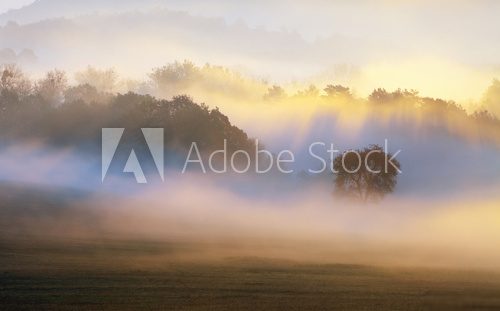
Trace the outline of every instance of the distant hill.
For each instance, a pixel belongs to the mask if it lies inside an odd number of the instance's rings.
[[[89,0],[85,1],[65,0],[38,0],[33,3],[18,9],[11,10],[0,15],[0,25],[3,25],[10,21],[13,21],[21,24],[37,22],[42,20],[63,17],[71,17],[93,13],[106,12],[112,12],[116,13],[125,11],[156,6],[169,1],[149,0],[123,0],[119,1],[115,0]]]
[[[197,14],[196,0],[186,2],[149,0],[144,1],[130,0],[121,1],[111,0],[98,1],[52,0],[40,0],[26,7],[0,14],[0,49],[8,48],[18,52],[29,48],[37,55],[39,67],[26,69],[39,72],[57,68],[74,70],[90,64],[97,66],[113,67],[130,76],[139,75],[160,64],[177,60],[181,56],[200,64],[215,63],[244,71],[256,76],[284,80],[315,75],[318,71],[318,60],[322,60],[320,68],[332,68],[337,65],[352,63],[353,59],[363,60],[363,51],[376,48],[361,40],[353,40],[340,35],[334,35],[311,42],[306,40],[296,32],[285,30],[272,30],[261,27],[251,27],[245,21],[228,22],[223,9],[220,13]]]

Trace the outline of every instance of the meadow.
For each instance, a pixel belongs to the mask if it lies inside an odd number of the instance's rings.
[[[2,242],[0,254],[0,310],[52,309],[63,310],[248,310],[264,309],[269,310],[489,310],[500,309],[500,274],[477,271],[419,268],[401,268],[338,264],[319,264],[289,260],[270,259],[254,257],[229,257],[217,259],[204,258],[199,245],[158,242],[130,241],[97,241],[93,242],[73,240],[53,242],[18,241],[14,242]],[[180,259],[182,254],[189,254],[190,259]]]

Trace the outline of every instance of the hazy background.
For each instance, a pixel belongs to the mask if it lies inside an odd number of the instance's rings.
[[[498,1],[239,1],[95,1],[39,0],[32,4],[0,15],[0,62],[17,62],[35,80],[54,67],[67,71],[70,86],[80,82],[76,74],[91,65],[101,69],[114,68],[119,75],[115,84],[103,91],[111,93],[132,91],[164,98],[186,93],[198,101],[220,109],[232,122],[275,152],[285,148],[296,152],[296,175],[260,179],[230,176],[217,178],[194,173],[182,176],[175,169],[166,173],[167,182],[137,189],[130,186],[130,181],[118,178],[103,186],[100,181],[100,153],[86,154],[73,146],[55,147],[42,139],[22,140],[0,146],[0,179],[4,184],[2,217],[5,236],[34,236],[38,238],[129,239],[192,241],[219,244],[213,252],[224,255],[266,256],[332,262],[452,266],[499,269],[499,242],[500,134],[498,125],[486,130],[472,120],[457,119],[445,113],[434,119],[421,119],[419,115],[390,108],[386,111],[374,111],[363,101],[376,87],[418,89],[422,95],[455,100],[471,112],[483,104],[483,95],[500,71],[500,22],[496,16],[500,8]],[[380,204],[360,205],[332,196],[333,176],[328,174],[316,179],[298,173],[316,165],[306,152],[310,142],[333,143],[341,150],[383,143],[387,137],[392,152],[402,149],[400,160],[403,172],[394,194]],[[148,74],[155,68],[185,58],[204,69],[192,76],[155,85]],[[328,82],[352,87],[353,98],[325,103],[323,88]],[[276,82],[283,86],[287,96],[277,100],[265,100],[266,91]],[[21,6],[23,2],[1,2],[0,11]],[[90,121],[74,113],[82,129]],[[489,107],[499,108],[493,95]],[[319,88],[308,93],[311,82]],[[220,67],[202,67],[208,62]]]
[[[170,1],[166,0],[128,1],[81,1],[39,0],[28,6],[2,14],[0,22],[4,27],[0,32],[0,48],[12,48],[18,53],[23,49],[32,49],[39,60],[32,67],[34,72],[56,67],[74,70],[84,68],[87,64],[114,67],[124,74],[138,77],[154,67],[175,60],[189,59],[200,65],[209,62],[237,69],[254,76],[272,81],[337,81],[349,85],[364,96],[376,87],[419,89],[424,95],[450,98],[466,104],[472,99],[477,100],[490,82],[499,73],[500,29],[496,15],[500,4],[495,1],[322,1],[248,1],[235,3],[231,1]],[[20,6],[21,2],[3,3],[4,8]],[[7,25],[10,20],[20,25]]]
[[[33,0],[4,0],[0,5],[0,13],[4,13],[10,10],[14,9],[18,9],[23,6],[26,5],[30,4],[34,2]]]

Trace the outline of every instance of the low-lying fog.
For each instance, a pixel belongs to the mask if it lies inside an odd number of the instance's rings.
[[[408,130],[407,123],[366,121],[350,130],[339,119],[323,114],[299,125],[298,119],[290,118],[275,125],[274,130],[255,114],[251,115],[246,111],[247,120],[260,120],[260,125],[250,126],[250,132],[260,132],[266,148],[274,152],[284,148],[293,150],[296,155],[295,174],[274,176],[203,175],[195,170],[182,175],[178,169],[168,168],[163,182],[138,186],[132,178],[112,176],[101,183],[100,154],[82,154],[72,149],[55,149],[36,142],[9,145],[0,151],[0,178],[4,184],[19,185],[11,195],[21,194],[19,200],[21,206],[24,198],[29,198],[31,189],[44,189],[56,198],[52,204],[42,203],[35,214],[24,209],[6,209],[4,231],[17,236],[29,235],[36,239],[57,238],[147,240],[171,242],[192,242],[206,245],[207,256],[259,256],[297,260],[393,265],[415,265],[499,269],[500,213],[499,207],[500,166],[498,145],[444,132]],[[402,150],[398,158],[403,167],[395,192],[380,202],[364,205],[345,200],[333,194],[333,175],[301,176],[299,172],[318,165],[307,152],[308,145],[314,141],[332,142],[341,150],[360,147],[372,143],[384,144],[385,137],[389,140],[390,151]],[[81,194],[63,203],[57,203],[57,197],[69,192]]]

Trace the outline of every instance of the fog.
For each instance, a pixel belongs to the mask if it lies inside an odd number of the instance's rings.
[[[39,62],[26,67],[35,74],[57,67],[74,73],[89,64],[100,67],[114,67],[121,73],[134,79],[142,79],[145,72],[156,66],[180,59],[189,59],[200,65],[207,62],[233,68],[260,79],[277,82],[335,81],[352,86],[363,97],[376,87],[417,89],[429,96],[451,98],[464,104],[480,98],[485,87],[492,79],[499,76],[499,65],[496,57],[500,48],[495,40],[499,28],[494,15],[496,4],[485,0],[473,8],[466,2],[451,2],[444,8],[430,2],[402,1],[308,2],[294,1],[292,5],[282,1],[233,3],[225,1],[207,4],[196,1],[118,1],[71,1],[43,0],[26,7],[0,15],[0,49],[11,48],[18,54],[25,49],[33,50]],[[354,69],[349,71],[339,70],[342,66]]]
[[[0,63],[19,63],[26,74],[14,70],[2,80],[0,115],[2,129],[0,145],[0,230],[4,240],[26,239],[36,241],[151,241],[195,245],[191,258],[262,257],[302,261],[489,269],[500,270],[500,210],[500,130],[499,116],[500,82],[491,80],[499,76],[497,2],[482,0],[473,9],[467,1],[447,1],[447,10],[430,1],[258,1],[235,4],[220,0],[208,4],[197,1],[118,1],[96,1],[70,1],[40,0],[26,7],[0,15]],[[285,149],[293,152],[292,174],[204,174],[197,168],[182,174],[183,154],[169,149],[164,183],[157,178],[145,185],[138,185],[131,174],[114,173],[101,180],[100,128],[174,123],[176,109],[189,115],[171,127],[172,141],[202,137],[209,150],[219,144],[211,140],[234,135],[237,146],[258,140],[258,145],[275,154]],[[379,202],[362,203],[346,199],[334,192],[334,173],[312,174],[321,164],[308,150],[313,143],[325,144],[314,152],[330,163],[326,150],[331,145],[340,152],[378,144],[397,157],[402,166],[395,190]],[[187,98],[169,102],[161,101],[185,94],[204,107],[198,107]],[[49,76],[44,73],[54,68],[66,70]],[[486,107],[492,114],[479,112]],[[163,110],[169,104],[177,108]]]
[[[198,169],[182,174],[180,169],[168,168],[164,181],[138,186],[132,176],[111,176],[101,183],[99,152],[84,155],[76,148],[58,148],[39,142],[19,143],[3,147],[0,153],[1,179],[7,190],[16,203],[3,210],[5,223],[2,230],[4,238],[30,236],[35,240],[124,241],[155,241],[161,243],[183,243],[194,246],[179,258],[202,260],[249,256],[324,263],[328,262],[480,269],[499,269],[500,255],[497,245],[500,236],[498,207],[500,179],[499,147],[495,141],[486,142],[465,137],[458,134],[424,126],[413,128],[409,122],[383,121],[368,117],[352,131],[355,121],[342,123],[338,114],[315,111],[299,128],[296,122],[303,119],[289,117],[279,126],[266,126],[265,120],[246,112],[246,118],[261,121],[258,127],[249,126],[249,130],[262,135],[261,139],[269,150],[292,149],[296,155],[295,173],[288,175],[266,175],[202,174]],[[308,144],[317,141],[332,142],[341,150],[376,143],[382,144],[385,138],[389,139],[391,152],[401,148],[402,172],[395,193],[378,203],[362,204],[347,200],[333,193],[333,174],[300,177],[300,172],[318,164],[307,152]],[[38,200],[36,213],[28,207],[30,198]],[[289,113],[299,115],[303,110],[294,111],[291,105]],[[345,125],[351,124],[351,133]],[[259,126],[267,130],[259,132]]]
[[[35,211],[24,208],[3,209],[3,239],[14,237],[18,239],[28,236],[34,241],[154,241],[160,243],[177,243],[189,247],[189,252],[177,254],[191,260],[206,260],[233,257],[257,257],[281,259],[299,262],[338,263],[402,266],[418,266],[497,270],[500,255],[497,245],[500,235],[498,219],[498,194],[493,191],[476,196],[457,194],[445,199],[399,197],[385,200],[383,204],[361,205],[333,197],[324,183],[298,188],[267,185],[265,191],[282,193],[271,197],[240,195],[226,186],[205,176],[185,175],[173,179],[169,176],[166,183],[139,193],[114,196],[94,194],[72,197],[67,204],[59,203],[58,207],[39,207]],[[34,190],[28,190],[34,196]]]

